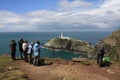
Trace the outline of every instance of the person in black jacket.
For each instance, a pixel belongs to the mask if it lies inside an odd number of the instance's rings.
[[[18,42],[20,54],[21,56],[22,61],[23,59],[23,52],[22,45],[24,41],[22,37]]]
[[[97,62],[101,67],[103,64],[103,58],[105,54],[106,50],[106,46],[104,46],[100,49],[100,53],[99,51],[97,58]]]
[[[12,40],[11,40],[9,44],[11,51],[11,57],[14,61],[16,59],[15,54],[16,56],[16,47],[17,45],[14,39]]]
[[[103,62],[103,58],[105,54],[105,51],[106,47],[104,45],[103,47],[100,51],[100,62]]]

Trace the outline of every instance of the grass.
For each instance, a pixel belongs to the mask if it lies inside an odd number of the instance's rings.
[[[0,80],[28,80],[28,77],[21,71],[17,68],[13,67],[7,64],[13,62],[15,62],[11,59],[10,55],[6,54],[2,54],[4,55],[0,55]]]
[[[112,65],[114,65],[120,67],[120,62],[112,61],[111,60]]]
[[[9,62],[12,62],[13,61],[9,55],[7,54],[2,54],[4,55],[0,55],[0,65],[3,65]]]

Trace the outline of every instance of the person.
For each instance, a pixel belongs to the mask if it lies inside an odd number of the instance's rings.
[[[106,49],[104,45],[103,47],[100,51],[100,62],[103,62],[103,58],[105,54],[105,49]]]
[[[39,66],[40,54],[40,41],[38,41],[34,44],[33,48],[34,56],[34,61],[33,62],[34,66]]]
[[[22,45],[24,41],[22,37],[18,42],[20,54],[21,54],[21,58],[23,61],[23,52]]]
[[[16,47],[17,45],[14,39],[12,40],[11,40],[9,44],[11,51],[11,57],[14,61],[16,59],[15,54],[16,56]]]
[[[28,62],[28,58],[27,54],[28,48],[28,42],[29,41],[25,40],[22,45],[23,52],[24,54],[24,58],[25,62]]]
[[[97,63],[101,66],[102,66],[103,60],[103,58],[105,54],[106,49],[104,45],[100,50],[100,52],[98,54],[97,59]]]
[[[97,42],[97,45],[95,47],[97,55],[97,64],[99,64],[101,60],[100,61],[101,57],[102,59],[101,54],[103,50],[103,46],[106,44],[102,41],[104,40],[100,40],[98,44]]]
[[[34,42],[31,42],[28,47],[28,53],[27,51],[28,57],[28,62],[31,63],[32,63],[32,55]]]

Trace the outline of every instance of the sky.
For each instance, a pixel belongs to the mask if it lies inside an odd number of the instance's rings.
[[[0,0],[0,32],[18,32],[35,31],[33,32],[40,31],[84,31],[88,30],[93,31],[107,31],[116,30],[120,28],[120,0]]]

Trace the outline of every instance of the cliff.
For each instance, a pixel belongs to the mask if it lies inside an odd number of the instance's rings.
[[[103,40],[103,41],[107,47],[107,52],[111,58],[111,59],[116,61],[120,61],[120,28],[119,30],[112,32],[112,34]]]
[[[111,46],[112,47],[119,47],[120,45],[120,29],[114,32],[112,32],[112,34],[105,39],[104,40],[104,41],[106,44]]]
[[[50,40],[44,44],[44,47],[52,49],[54,48],[55,49],[60,49],[64,50],[71,51],[79,53],[91,53],[92,52],[94,47],[89,43],[81,40],[71,39],[73,38],[69,39],[55,38]]]

